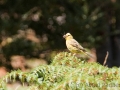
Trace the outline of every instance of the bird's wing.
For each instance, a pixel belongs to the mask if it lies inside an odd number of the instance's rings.
[[[71,39],[71,44],[72,46],[84,51],[86,50],[74,39]]]
[[[84,53],[86,55],[94,59],[94,57],[85,50],[75,39],[69,39],[71,40],[67,40],[67,44],[69,45],[68,49],[72,49],[70,48],[75,49],[72,51],[80,51]]]

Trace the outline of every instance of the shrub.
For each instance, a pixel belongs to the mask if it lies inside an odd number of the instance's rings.
[[[28,90],[94,90],[105,90],[113,88],[114,89],[120,89],[119,87],[120,83],[120,69],[115,67],[111,68],[106,67],[101,65],[100,64],[95,62],[93,63],[89,63],[84,60],[82,60],[79,58],[78,58],[70,53],[66,52],[60,52],[62,53],[58,53],[53,59],[52,63],[49,65],[42,65],[28,72],[23,72],[19,70],[15,71],[13,71],[5,76],[1,81],[0,88],[3,89],[5,88],[5,83],[9,82],[10,81],[14,81],[18,80],[22,82],[23,83],[28,83],[29,86]]]

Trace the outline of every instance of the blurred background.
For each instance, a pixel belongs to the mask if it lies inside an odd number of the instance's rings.
[[[103,64],[106,54],[107,50],[109,53],[108,59],[106,65],[109,67],[117,66],[118,68],[120,65],[120,1],[118,0],[0,0],[0,68],[0,73],[2,72],[3,76],[7,71],[9,71],[12,69],[18,69],[18,68],[24,71],[27,68],[32,68],[38,66],[36,65],[44,64],[48,64],[50,63],[52,58],[59,52],[65,51],[66,49],[65,40],[63,39],[63,35],[68,32],[70,32],[78,42],[80,42],[82,46],[90,50],[90,52],[96,56],[97,62]]]

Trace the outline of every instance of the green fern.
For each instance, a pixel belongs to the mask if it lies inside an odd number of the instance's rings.
[[[120,68],[115,68],[117,67],[111,68],[105,67],[97,63],[89,63],[84,60],[82,60],[79,58],[78,58],[70,53],[66,52],[60,52],[62,53],[58,53],[53,59],[52,63],[49,65],[43,65],[39,66],[28,72],[23,72],[19,70],[15,71],[13,71],[5,76],[1,81],[0,88],[0,90],[5,90],[5,84],[10,81],[14,82],[17,80],[21,81],[24,85],[24,83],[28,83],[28,90],[105,90],[110,89],[108,90],[114,89],[119,90],[120,88]]]

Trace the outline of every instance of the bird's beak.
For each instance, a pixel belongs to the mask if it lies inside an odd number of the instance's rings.
[[[63,35],[63,38],[66,38],[66,35]]]

